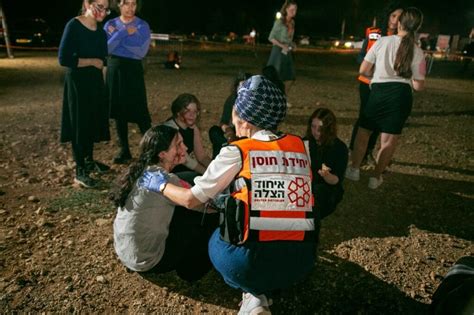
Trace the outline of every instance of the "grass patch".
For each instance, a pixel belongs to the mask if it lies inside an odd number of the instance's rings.
[[[52,200],[48,206],[46,211],[54,212],[71,210],[75,211],[100,214],[101,213],[106,213],[113,212],[115,209],[111,201],[108,200],[108,191],[101,191],[90,189],[80,189],[68,188],[65,193],[57,198]]]

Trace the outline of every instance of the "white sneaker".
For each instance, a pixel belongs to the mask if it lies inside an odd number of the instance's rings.
[[[346,178],[353,181],[359,181],[360,177],[360,169],[351,167],[352,166],[348,166],[346,170],[345,177]]]
[[[261,295],[255,296],[249,293],[243,293],[240,308],[238,315],[271,315],[269,307],[270,304],[265,295]]]
[[[376,189],[383,183],[383,179],[382,177],[378,178],[374,177],[370,177],[369,179],[368,188],[372,189]]]

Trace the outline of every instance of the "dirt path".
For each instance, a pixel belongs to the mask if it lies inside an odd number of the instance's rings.
[[[53,53],[18,53],[15,59],[0,58],[0,310],[26,312],[152,312],[165,314],[236,313],[241,293],[228,287],[215,271],[191,286],[180,280],[172,273],[145,279],[135,273],[127,273],[114,256],[112,240],[112,223],[115,209],[106,197],[112,180],[124,169],[114,166],[112,174],[103,176],[99,190],[83,190],[72,186],[73,164],[69,146],[58,144],[62,90],[62,72]],[[474,117],[474,79],[456,74],[460,65],[437,62],[427,83],[427,91],[416,94],[414,108],[389,174],[380,190],[370,191],[367,187],[367,173],[363,173],[360,183],[346,182],[344,200],[336,212],[323,222],[318,264],[307,281],[284,292],[276,298],[272,311],[276,314],[341,313],[421,313],[427,310],[431,295],[450,266],[461,256],[474,254]],[[164,70],[159,63],[161,57],[150,57],[145,71],[150,108],[155,124],[170,115],[169,104],[180,92],[195,93],[204,105],[201,126],[204,131],[217,122],[232,79],[239,69],[257,74],[266,60],[267,51],[259,51],[256,57],[250,52],[184,51],[184,68],[179,71]],[[297,81],[290,94],[291,109],[282,130],[302,135],[308,116],[317,105],[324,105],[333,109],[338,116],[340,137],[347,142],[359,108],[354,54],[301,53],[296,55]],[[97,159],[109,163],[117,150],[115,140],[97,145]],[[135,154],[140,137],[135,128],[131,141]]]

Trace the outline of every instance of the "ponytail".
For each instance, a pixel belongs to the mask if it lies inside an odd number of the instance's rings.
[[[415,35],[413,32],[409,32],[404,36],[403,36],[395,58],[394,69],[398,76],[405,78],[411,78],[412,76],[411,64],[413,59],[414,51],[415,39]]]
[[[417,8],[411,7],[408,8],[401,14],[399,23],[402,30],[406,31],[406,35],[403,36],[399,47],[397,51],[395,60],[394,65],[394,69],[397,75],[408,79],[412,77],[411,64],[413,60],[415,45],[415,33],[421,25],[423,20],[423,14]]]

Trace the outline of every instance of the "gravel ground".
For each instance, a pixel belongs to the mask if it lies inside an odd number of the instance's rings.
[[[115,209],[106,197],[112,182],[124,169],[113,165],[112,173],[102,177],[99,189],[85,190],[72,186],[74,168],[69,145],[58,144],[62,91],[62,70],[57,64],[55,52],[17,52],[15,59],[0,58],[0,308],[7,312],[116,312],[178,314],[233,314],[238,310],[241,293],[227,286],[214,270],[198,283],[190,285],[182,281],[173,273],[145,278],[135,273],[128,273],[118,261],[113,251],[112,226]],[[389,173],[380,189],[372,191],[367,188],[368,173],[364,171],[360,182],[346,182],[344,199],[335,213],[323,222],[318,261],[311,276],[304,282],[282,292],[272,307],[273,314],[348,313],[374,314],[389,313],[419,314],[427,311],[433,293],[451,265],[462,256],[474,254],[474,159],[474,83],[472,73],[460,74],[461,64],[436,60],[424,92],[416,93],[414,107]],[[163,55],[155,52],[146,62],[146,78],[150,108],[155,124],[170,116],[169,104],[181,92],[195,93],[203,104],[201,124],[207,149],[211,150],[206,131],[218,120],[233,77],[240,70],[257,73],[268,57],[268,48],[253,51],[211,47],[183,51],[183,68],[178,71],[162,69]],[[307,118],[316,106],[323,105],[333,109],[338,117],[340,137],[347,142],[358,111],[355,54],[351,52],[298,51],[296,55],[297,79],[288,99],[293,105],[281,130],[303,135]],[[97,158],[109,164],[117,149],[115,140],[97,145]],[[131,136],[132,150],[136,153],[140,136],[137,127],[133,125]]]

